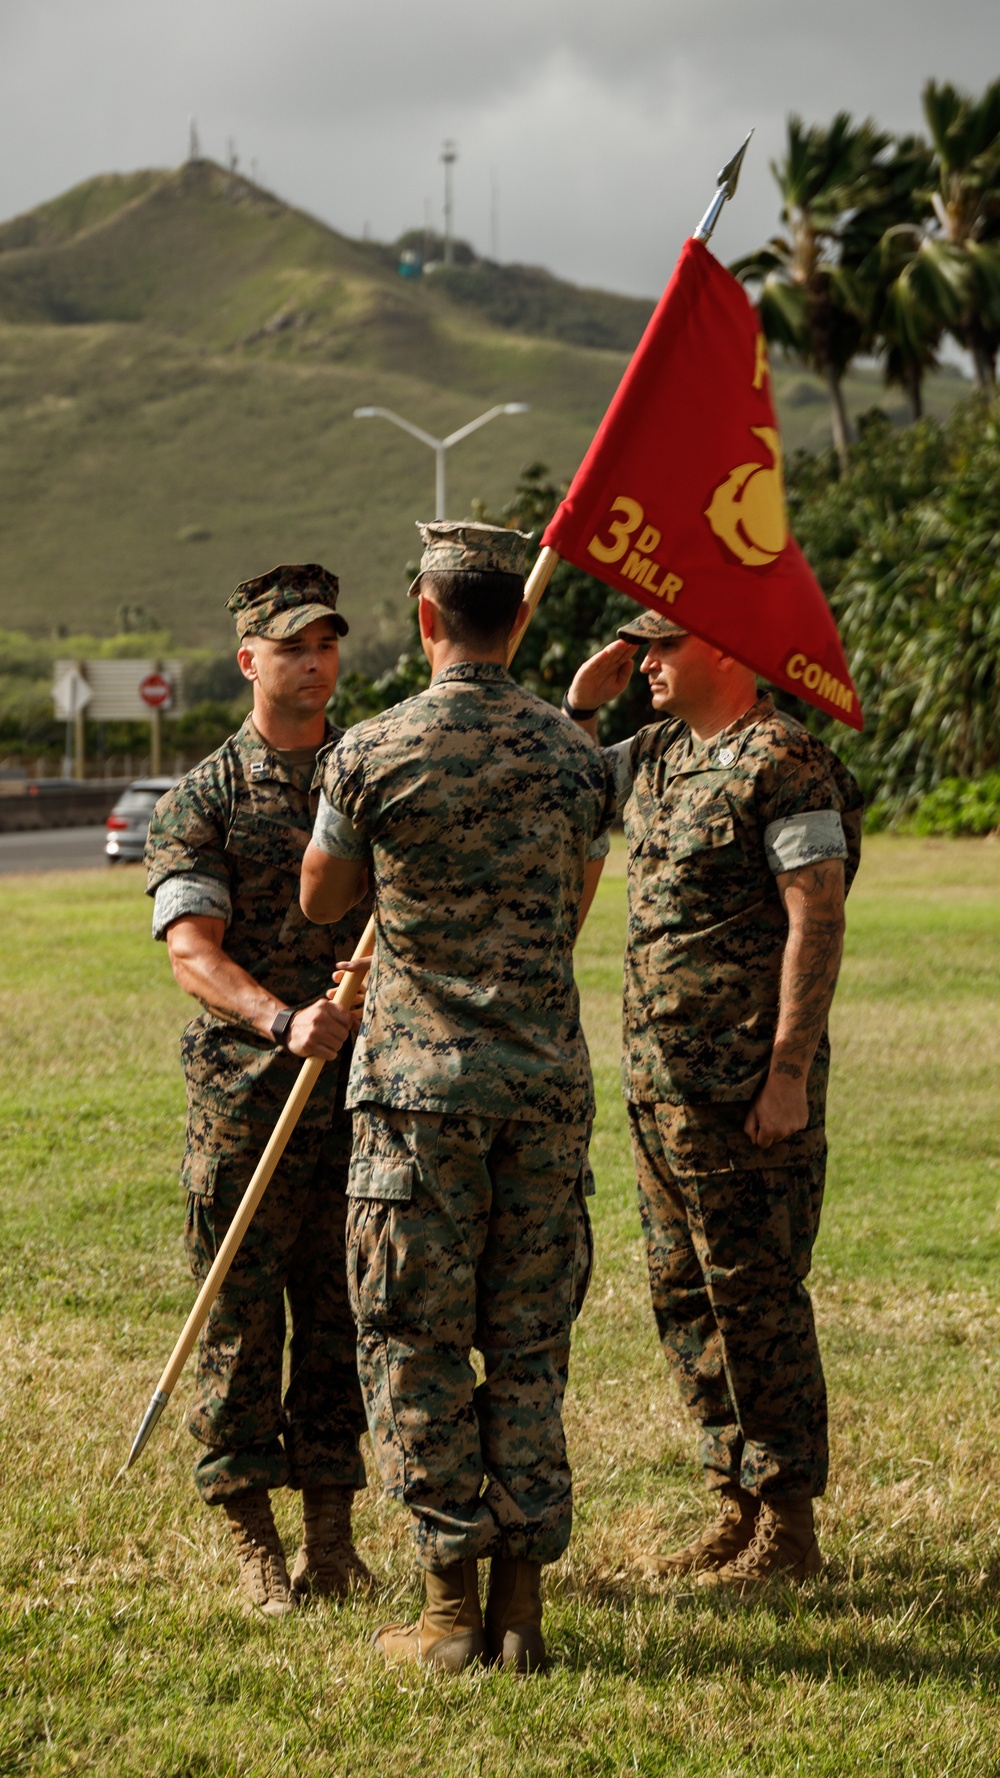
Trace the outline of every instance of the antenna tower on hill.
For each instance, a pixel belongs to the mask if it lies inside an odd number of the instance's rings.
[[[444,166],[444,245],[443,256],[445,264],[453,264],[453,166],[458,157],[456,143],[451,140],[445,140],[440,158]]]

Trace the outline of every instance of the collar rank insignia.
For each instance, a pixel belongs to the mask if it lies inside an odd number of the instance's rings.
[[[250,765],[250,776],[252,780],[259,780],[265,778],[267,774],[267,769],[265,761],[253,761]]]

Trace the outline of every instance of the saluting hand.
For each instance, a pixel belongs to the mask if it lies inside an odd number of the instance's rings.
[[[623,691],[631,679],[637,646],[619,638],[594,655],[579,668],[572,681],[568,695],[569,702],[575,709],[593,709],[611,700]]]

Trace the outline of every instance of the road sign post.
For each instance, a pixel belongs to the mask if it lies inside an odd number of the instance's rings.
[[[66,722],[66,735],[63,765],[63,776],[85,779],[85,710],[93,695],[91,687],[81,671],[79,664],[69,663],[53,685],[53,699],[57,716]]]
[[[171,678],[160,670],[160,662],[155,662],[152,671],[141,679],[138,688],[140,697],[149,710],[150,732],[150,771],[152,776],[159,776],[162,771],[162,741],[161,718],[162,712],[171,708],[173,703],[173,684]]]

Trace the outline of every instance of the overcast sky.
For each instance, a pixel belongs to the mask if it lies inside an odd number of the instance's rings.
[[[921,86],[929,75],[978,90],[1000,72],[1000,7],[995,0],[601,0],[201,0],[0,0],[0,216],[11,216],[100,171],[176,165],[187,153],[189,117],[196,116],[203,153],[222,160],[232,139],[242,165],[279,194],[350,234],[389,239],[422,222],[427,199],[440,227],[443,138],[457,141],[455,230],[484,252],[491,251],[493,182],[498,187],[499,257],[542,264],[582,282],[655,296],[711,195],[717,171],[752,125],[757,129],[738,198],[719,227],[715,247],[726,260],[766,238],[777,222],[768,159],[779,150],[788,111],[826,122],[841,107],[897,130],[919,127]]]

